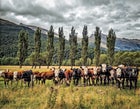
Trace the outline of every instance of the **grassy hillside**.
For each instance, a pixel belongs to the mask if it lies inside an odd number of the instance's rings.
[[[114,85],[113,87],[112,85],[108,86],[85,86],[87,87],[79,86],[74,86],[72,83],[68,88],[64,85],[59,85],[55,86],[52,81],[48,80],[47,80],[45,85],[34,84],[36,85],[32,88],[23,87],[19,87],[21,86],[15,87],[15,83],[12,87],[6,88],[4,88],[3,81],[2,77],[1,79],[0,77],[0,108],[3,109],[57,109],[107,109],[139,109],[140,105],[140,77],[139,75],[138,88],[136,91],[127,89],[119,89]],[[12,66],[2,66],[1,65],[0,70],[7,68],[11,69],[12,70],[19,70],[18,67]],[[24,65],[23,69],[28,69],[32,66],[25,67]],[[41,70],[45,70],[47,68],[43,66]],[[40,69],[35,69],[38,70]]]
[[[0,19],[0,58],[4,57],[2,56],[9,57],[16,57],[18,48],[18,32],[19,34],[20,30],[24,29],[25,30],[29,33],[29,37],[28,39],[29,43],[28,54],[30,55],[31,53],[34,49],[34,30],[31,29],[23,25],[19,25],[8,21],[6,20]],[[44,52],[46,49],[47,35],[42,33],[41,36],[41,52]],[[58,41],[58,38],[56,37],[55,36],[54,43]]]

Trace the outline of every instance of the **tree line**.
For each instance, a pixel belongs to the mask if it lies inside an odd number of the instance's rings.
[[[113,29],[110,29],[106,38],[107,42],[107,49],[105,52],[105,54],[101,53],[101,34],[102,34],[100,28],[98,27],[95,28],[94,37],[94,48],[89,48],[88,45],[89,44],[88,37],[88,27],[85,25],[82,32],[83,37],[82,38],[81,47],[79,47],[77,40],[77,35],[76,31],[74,27],[71,28],[71,31],[69,35],[69,47],[67,47],[65,37],[63,30],[63,26],[58,29],[58,33],[59,39],[57,44],[57,48],[54,44],[54,30],[52,25],[47,33],[46,47],[46,51],[42,52],[41,51],[41,30],[38,26],[34,34],[34,51],[27,58],[28,50],[28,38],[29,36],[27,31],[23,30],[22,29],[19,33],[18,40],[18,47],[17,58],[9,58],[9,61],[13,61],[15,60],[17,61],[11,64],[16,64],[20,65],[21,68],[23,64],[24,65],[32,65],[32,68],[36,68],[36,66],[38,66],[45,65],[49,67],[51,65],[57,65],[60,67],[63,65],[69,65],[72,67],[76,65],[88,66],[89,65],[95,65],[97,66],[103,63],[106,63],[110,65],[123,64],[127,64],[132,65],[136,64],[138,65],[140,60],[139,58],[132,62],[130,55],[128,55],[128,58],[122,56],[122,60],[120,56],[124,54],[119,52],[115,53],[115,47],[116,35]],[[140,55],[137,51],[135,55]],[[7,64],[5,63],[1,63],[2,65]],[[3,62],[2,59],[4,58],[1,58],[1,62]],[[131,54],[131,51],[127,53]],[[65,49],[68,48],[70,49]],[[92,59],[91,57],[92,54]]]
[[[19,39],[18,44],[19,42],[18,50],[19,64],[21,68],[23,63],[24,62],[27,55],[26,55],[28,51],[27,50],[28,45],[27,41],[28,37],[27,39],[28,33],[27,32],[22,30],[19,34]],[[54,31],[53,26],[51,26],[47,34],[48,38],[47,37],[46,56],[46,64],[49,68],[50,65],[52,65],[52,60],[54,52],[54,43],[53,45],[54,39]],[[73,26],[69,35],[69,40],[70,50],[69,55],[71,67],[75,66],[75,63],[77,51],[77,45],[78,47],[77,40],[77,34]],[[111,29],[108,34],[107,39],[107,56],[108,64],[111,65],[112,65],[114,57],[114,52],[116,36],[114,31]],[[37,64],[35,63],[39,63],[39,66],[41,66],[40,58],[41,38],[41,31],[38,27],[34,35],[34,41],[35,43],[34,48],[33,65],[31,66],[35,66],[36,69]],[[82,51],[81,53],[82,65],[87,66],[88,50],[88,31],[87,26],[84,26],[82,34],[83,34],[82,43]],[[59,38],[58,51],[58,62],[59,68],[62,64],[62,62],[64,58],[65,42],[65,37],[63,31],[63,27],[62,27],[58,29]],[[100,50],[101,36],[101,32],[99,27],[96,27],[95,36],[95,47],[94,52],[95,58],[94,56],[95,61],[95,65],[97,66],[99,65],[100,55]],[[24,40],[25,38],[26,40]]]

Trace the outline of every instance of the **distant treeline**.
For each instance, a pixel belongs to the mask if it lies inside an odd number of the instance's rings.
[[[140,66],[140,52],[138,51],[118,51],[120,52],[116,52],[114,57],[115,57],[113,64],[114,65],[124,64],[129,65]],[[2,57],[4,58],[0,58],[0,64],[3,65],[19,65],[18,57]],[[31,65],[32,67],[32,56],[34,54],[29,55],[31,56],[28,56],[23,64],[24,65]],[[100,60],[99,64],[103,63],[107,63],[107,54],[103,53],[105,54],[101,54],[100,59]],[[79,53],[77,55],[77,60],[76,58],[75,65],[77,66],[81,66],[82,64],[82,59]],[[65,66],[69,66],[71,65],[69,57],[67,59],[67,57],[63,60],[62,65]],[[92,57],[88,57],[87,61],[87,65],[95,65],[93,57],[91,56]],[[43,53],[41,53],[42,59],[45,62],[42,62],[43,67],[44,66],[46,65],[45,60],[46,60],[45,57],[45,52]],[[57,57],[54,56],[53,59],[52,65],[57,65],[58,67]],[[39,65],[38,63],[37,65]],[[44,56],[44,59],[43,58]]]
[[[116,37],[115,33],[112,28],[109,31],[106,39],[107,43],[107,50],[102,50],[100,46],[101,44],[101,31],[99,27],[96,27],[95,34],[94,32],[94,37],[95,43],[94,41],[94,46],[88,46],[88,31],[87,26],[84,26],[82,34],[83,36],[81,43],[82,44],[78,44],[77,39],[77,34],[75,31],[74,27],[72,27],[69,37],[69,41],[65,40],[65,36],[63,32],[63,27],[59,28],[58,31],[58,36],[57,41],[54,35],[53,25],[52,27],[51,25],[50,29],[47,34],[47,39],[45,40],[41,40],[41,32],[40,28],[37,28],[34,34],[34,38],[32,39],[33,43],[31,45],[30,43],[30,39],[28,31],[23,29],[19,32],[18,37],[16,40],[18,40],[18,46],[16,46],[18,50],[16,53],[16,55],[8,57],[4,55],[0,57],[0,64],[3,65],[20,65],[21,68],[23,64],[24,65],[30,65],[34,67],[44,65],[51,66],[49,65],[53,65],[62,66],[60,65],[67,66],[79,66],[84,65],[88,66],[91,65],[95,65],[97,66],[103,63],[105,63],[111,65],[125,64],[128,65],[136,65],[140,66],[140,51],[131,51],[133,52],[127,51],[119,51],[115,52],[115,43]],[[15,53],[15,49],[13,49],[14,54]],[[42,49],[42,45],[43,47],[45,49]],[[10,53],[12,52],[11,50]]]

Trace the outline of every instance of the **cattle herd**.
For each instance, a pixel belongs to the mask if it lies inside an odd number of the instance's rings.
[[[0,71],[0,77],[4,77],[4,81],[5,87],[9,86],[9,82],[11,82],[11,86],[14,81],[16,81],[18,85],[18,82],[21,81],[21,85],[22,87],[23,83],[28,83],[28,87],[32,86],[36,84],[45,84],[45,82],[48,78],[48,80],[53,80],[54,84],[58,85],[62,84],[66,84],[68,86],[72,83],[76,86],[85,85],[83,86],[94,85],[92,86],[99,85],[110,85],[108,84],[116,85],[120,88],[124,88],[129,87],[130,89],[134,88],[135,90],[137,87],[138,75],[139,71],[138,67],[135,67],[120,65],[117,67],[112,67],[105,64],[103,64],[97,67],[89,68],[86,66],[82,66],[78,68],[62,69],[57,69],[54,67],[53,67],[50,69],[43,72],[29,70],[23,71],[24,70],[19,71],[15,71],[13,72],[8,70]]]

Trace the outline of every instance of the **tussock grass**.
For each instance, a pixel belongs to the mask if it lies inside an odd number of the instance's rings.
[[[87,87],[81,86],[75,86],[72,84],[68,87],[64,85],[57,85],[55,86],[52,81],[48,80],[47,80],[45,85],[41,85],[34,84],[36,85],[32,88],[24,87],[17,86],[19,87],[11,86],[13,87],[4,88],[2,79],[0,77],[0,109],[139,109],[140,105],[140,78],[138,82],[138,86],[137,90],[121,89],[119,89],[115,86],[109,85],[111,86],[85,86]]]

